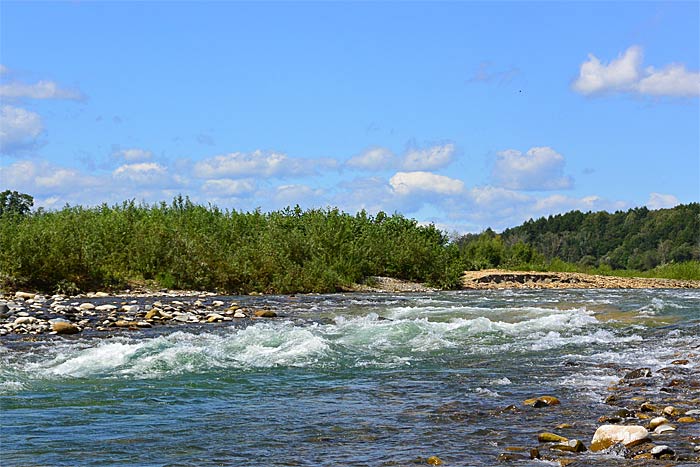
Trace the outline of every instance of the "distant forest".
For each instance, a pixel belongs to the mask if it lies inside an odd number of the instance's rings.
[[[668,209],[651,210],[643,207],[613,213],[573,211],[529,221],[519,226],[505,230],[499,235],[489,229],[481,234],[469,234],[457,240],[463,250],[473,250],[465,258],[488,263],[474,266],[500,266],[503,262],[518,263],[545,263],[558,260],[585,268],[601,267],[616,270],[632,270],[647,271],[666,264],[700,260],[700,203],[692,203]],[[497,253],[500,249],[503,253],[500,259]]]
[[[229,293],[265,292],[269,293],[334,292],[379,275],[422,282],[446,289],[459,288],[462,271],[497,267],[526,270],[574,271],[620,275],[641,275],[682,279],[700,279],[700,204],[696,203],[653,211],[641,207],[624,212],[568,213],[530,221],[499,234],[491,230],[452,238],[432,225],[422,225],[397,213],[370,215],[363,211],[353,215],[332,208],[304,210],[298,207],[268,213],[231,211],[193,203],[178,195],[170,204],[136,204],[133,200],[112,206],[104,205],[93,207],[67,206],[59,210],[34,209],[31,195],[8,191],[0,192],[0,290],[30,289],[65,293],[101,289],[122,289],[136,286],[212,290]]]

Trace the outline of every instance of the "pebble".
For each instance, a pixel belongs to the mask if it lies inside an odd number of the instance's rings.
[[[653,430],[659,426],[668,423],[668,419],[664,417],[656,417],[649,421],[649,430]]]

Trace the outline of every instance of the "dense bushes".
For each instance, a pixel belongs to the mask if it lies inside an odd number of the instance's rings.
[[[302,210],[298,207],[270,213],[227,211],[191,203],[188,198],[176,197],[171,204],[144,205],[126,201],[120,205],[89,208],[65,206],[62,210],[29,212],[31,197],[25,199],[12,192],[0,217],[0,287],[10,289],[23,287],[66,292],[104,288],[123,288],[131,284],[147,284],[170,288],[216,290],[227,293],[270,292],[281,293],[334,291],[376,275],[424,282],[444,288],[457,288],[462,271],[469,269],[500,268],[587,272],[623,275],[650,275],[672,278],[700,279],[697,236],[700,204],[659,211],[635,210],[620,214],[574,212],[544,220],[532,221],[499,235],[489,229],[480,234],[469,234],[453,241],[432,225],[423,226],[398,214],[370,216],[363,211],[353,216],[335,209]]]
[[[422,281],[445,287],[453,287],[458,283],[460,268],[454,268],[447,237],[433,226],[422,226],[397,214],[390,216],[380,213],[375,218],[362,212],[354,216],[332,209],[303,211],[297,207],[271,213],[224,211],[212,206],[205,207],[178,196],[172,203],[149,206],[127,202],[117,206],[104,205],[94,208],[66,207],[58,211],[41,211],[26,215],[13,214],[0,217],[0,270],[7,286],[29,286],[50,291],[122,287],[131,282],[154,281],[162,287],[217,290],[232,293],[257,291],[283,293],[316,291],[323,292],[332,291],[374,275],[386,275],[402,279]]]

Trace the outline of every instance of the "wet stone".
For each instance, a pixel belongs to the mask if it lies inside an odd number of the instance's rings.
[[[562,443],[556,444],[550,447],[550,449],[555,450],[569,452],[573,452],[577,453],[586,451],[586,448],[582,441],[576,439],[572,439]]]
[[[660,458],[663,456],[674,456],[675,452],[669,446],[665,445],[658,445],[651,449],[650,454],[655,458]]]
[[[641,368],[628,372],[624,377],[625,380],[635,379],[642,378],[647,378],[652,376],[652,372],[650,368]]]
[[[553,396],[548,396],[546,395],[535,398],[528,399],[523,401],[523,405],[527,405],[536,408],[538,408],[550,406],[559,405],[560,403],[559,399]]]

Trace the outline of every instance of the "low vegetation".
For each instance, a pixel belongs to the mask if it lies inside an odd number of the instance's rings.
[[[169,204],[146,205],[128,201],[118,205],[86,208],[78,206],[49,211],[40,208],[32,212],[33,200],[29,195],[7,191],[0,194],[0,287],[7,289],[29,288],[51,292],[73,292],[100,289],[120,289],[141,285],[168,288],[215,290],[224,293],[283,293],[336,291],[374,276],[386,276],[425,283],[442,288],[458,288],[462,271],[498,267],[517,269],[568,271],[690,279],[700,279],[700,257],[697,240],[697,225],[691,223],[691,241],[677,242],[679,226],[688,229],[674,217],[666,215],[668,231],[663,238],[654,240],[657,261],[636,263],[636,257],[649,258],[648,249],[627,258],[627,265],[654,266],[622,269],[608,259],[621,255],[586,246],[579,261],[559,257],[560,250],[542,248],[540,236],[526,236],[516,228],[499,235],[489,229],[480,234],[471,234],[452,240],[433,225],[422,225],[399,214],[388,215],[381,212],[374,216],[362,212],[352,215],[333,209],[302,210],[298,207],[268,213],[231,211],[192,203],[188,198],[177,197]],[[551,235],[550,220],[525,223],[531,231],[534,224]],[[683,210],[699,211],[696,204],[673,208]],[[569,245],[574,234],[565,234],[563,243]],[[653,211],[644,214],[657,218]]]

